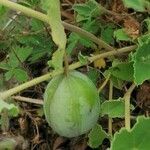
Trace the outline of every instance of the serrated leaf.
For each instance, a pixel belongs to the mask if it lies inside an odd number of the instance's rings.
[[[144,20],[146,22],[147,26],[148,33],[150,33],[150,18],[148,18]]]
[[[143,35],[138,38],[138,42],[141,47],[144,43],[149,43],[150,41],[150,33]]]
[[[22,69],[18,68],[14,70],[14,75],[16,79],[20,82],[23,82],[28,80],[28,75],[26,71]]]
[[[137,118],[137,121],[133,128],[129,131],[128,131],[124,128],[121,129],[118,133],[116,132],[114,136],[113,140],[111,144],[111,150],[149,150],[150,146],[150,141],[149,143],[150,135],[150,118],[146,118],[142,116],[141,116]]]
[[[18,47],[15,47],[12,53],[13,53],[14,57],[18,57],[21,62],[23,62],[29,57],[32,52],[33,48],[32,50],[32,47],[22,47],[16,46]],[[15,53],[15,54],[14,55],[14,53]]]
[[[36,19],[33,19],[32,17],[31,24],[31,30],[33,31],[37,31],[42,29],[43,28],[43,24],[42,21],[40,21]]]
[[[53,59],[48,62],[49,66],[54,68],[55,69],[61,69],[63,66],[62,62],[64,54],[64,51],[62,50],[58,50],[54,52],[52,58]]]
[[[10,70],[11,68],[11,66],[8,66],[10,65],[4,62],[0,62],[0,68],[4,70]]]
[[[142,12],[146,10],[145,8],[146,4],[146,0],[123,0],[124,5],[128,8],[131,8],[137,11],[138,11]]]
[[[115,37],[117,41],[131,41],[132,40],[129,36],[124,30],[125,29],[119,29],[115,31],[114,32],[114,37]]]
[[[9,66],[11,66],[11,68],[15,68],[19,66],[19,64],[25,61],[31,54],[33,49],[30,47],[22,47],[16,46],[18,47],[14,47],[12,51],[10,52],[8,62]]]
[[[74,4],[73,8],[78,14],[76,18],[77,22],[85,20],[89,20],[94,17],[96,17],[102,14],[103,13],[103,9],[101,7],[99,3],[98,3],[94,0],[88,0],[86,3],[82,4]]]
[[[116,117],[120,118],[124,117],[125,111],[125,106],[124,99],[123,101],[120,97],[118,100],[111,100],[103,102],[101,106],[101,114],[102,116],[107,115],[112,118],[116,118]]]
[[[101,38],[106,42],[109,44],[113,44],[114,42],[113,36],[114,30],[112,25],[110,24],[104,27],[102,25],[101,34]]]
[[[131,62],[127,63],[129,62],[125,63],[127,62],[123,63],[120,63],[116,65],[115,66],[110,68],[109,70],[110,72],[113,76],[122,80],[131,81],[133,81],[134,78],[133,77],[134,72],[133,63]]]
[[[10,69],[9,71],[5,73],[5,77],[6,81],[10,80],[14,75],[14,69]]]
[[[150,46],[150,42],[146,43],[138,47],[136,51],[133,55],[132,59],[134,62],[134,80],[137,85],[141,84],[146,80],[150,79],[150,48],[149,50]]]
[[[19,108],[13,104],[9,104],[4,101],[0,99],[0,114],[2,112],[4,108],[8,110],[9,112],[8,111],[9,115],[9,116],[14,117],[16,117],[19,113]]]
[[[88,145],[92,148],[98,148],[102,143],[104,139],[110,137],[108,135],[102,128],[99,124],[97,124],[93,127],[95,128],[92,128],[92,129],[88,135],[89,140],[88,141]]]

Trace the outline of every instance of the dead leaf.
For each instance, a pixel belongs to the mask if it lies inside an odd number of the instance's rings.
[[[140,25],[138,21],[134,18],[130,16],[129,16],[125,18],[124,21],[125,32],[131,37],[134,39],[135,39],[139,36],[140,30]]]
[[[147,110],[150,111],[150,83],[148,82],[144,82],[140,87],[139,91],[137,93],[137,105],[142,108],[146,110],[147,112]]]
[[[66,140],[62,137],[57,137],[55,141],[54,142],[53,146],[53,150],[57,150],[61,144],[62,146],[63,142],[64,144]]]

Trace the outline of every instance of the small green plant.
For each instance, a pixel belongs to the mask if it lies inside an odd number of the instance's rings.
[[[47,80],[51,79],[44,93],[44,113],[47,121],[54,131],[62,136],[69,137],[75,137],[84,134],[88,134],[88,145],[92,148],[98,148],[106,137],[110,142],[110,149],[115,150],[137,149],[138,150],[148,150],[150,147],[149,141],[150,137],[149,129],[150,125],[150,117],[138,116],[131,125],[131,113],[134,108],[131,104],[131,95],[134,89],[146,81],[150,81],[150,53],[149,49],[150,45],[150,20],[148,17],[144,18],[143,24],[144,28],[141,36],[133,40],[124,28],[112,23],[105,24],[104,22],[100,22],[102,15],[112,15],[116,17],[117,14],[108,10],[94,0],[88,0],[82,4],[76,4],[72,7],[76,14],[76,20],[80,27],[78,27],[61,21],[60,0],[23,1],[19,4],[6,0],[0,0],[0,16],[2,21],[0,25],[2,28],[0,34],[4,34],[0,43],[0,47],[7,56],[4,60],[0,61],[0,67],[3,71],[4,77],[1,82],[16,79],[19,84],[13,88],[6,90],[0,92],[0,99],[1,127],[3,131],[7,130],[6,127],[10,117],[16,117],[19,113],[18,107],[13,104],[9,104],[5,101],[12,96],[22,91]],[[135,0],[134,2],[127,0],[123,0],[123,5],[135,11],[149,14],[150,1],[146,0]],[[31,79],[29,67],[39,62],[42,58],[46,59],[50,72],[44,75]],[[25,28],[15,22],[8,21],[7,14],[9,14],[9,8],[30,17],[29,19],[24,16],[20,15],[19,20],[27,26]],[[82,48],[77,54],[79,61],[69,65],[68,57],[71,57],[78,44],[89,50],[81,52]],[[119,131],[114,133],[113,128],[113,119],[118,118],[124,119],[125,125]],[[106,64],[108,62],[108,67],[104,66],[102,70],[97,69],[95,66],[90,68],[88,65],[100,59]],[[106,130],[98,123],[98,118],[108,116],[108,129]],[[113,98],[113,87],[125,92],[118,98]],[[88,77],[74,70],[87,65]],[[109,96],[105,97],[103,90],[109,80]],[[101,81],[102,76],[105,80],[97,92],[96,85],[97,81]],[[131,52],[125,59],[121,58],[121,54]],[[42,9],[43,13],[34,10],[35,7]],[[70,30],[69,36],[66,36],[65,29]],[[121,42],[123,42],[123,48],[114,48],[115,46],[119,47]],[[9,32],[14,33],[10,36]],[[146,137],[143,139],[143,134]],[[124,46],[126,44],[131,46]]]

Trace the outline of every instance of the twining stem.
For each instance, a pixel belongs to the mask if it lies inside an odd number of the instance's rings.
[[[6,0],[0,0],[0,4],[5,6],[13,10],[18,11],[19,11],[30,17],[32,17],[40,20],[49,24],[49,20],[48,16],[40,12],[34,10],[30,8],[28,8],[19,4]],[[85,37],[94,42],[100,47],[105,48],[105,49],[110,51],[111,50],[115,50],[115,48],[114,48],[99,38],[98,38],[94,35],[93,34],[82,29],[73,25],[63,22],[62,23],[65,28],[66,29],[71,31],[74,32],[78,33],[79,35]]]
[[[34,104],[43,105],[43,100],[41,99],[35,99],[27,97],[19,96],[12,96],[13,99],[23,102],[34,103]]]
[[[59,69],[61,70],[55,70],[47,74],[36,78],[32,80],[22,84],[9,90],[5,91],[1,93],[0,94],[0,98],[2,99],[6,99],[11,96],[23,90],[38,84],[51,78],[62,73],[63,73],[64,69]],[[133,46],[129,46],[129,47],[122,48],[117,50],[112,51],[103,53],[101,54],[95,55],[91,57],[89,57],[89,62],[91,63],[96,60],[101,58],[105,58],[110,56],[117,55],[122,53],[129,52],[135,49],[137,47]],[[75,63],[74,63],[70,65],[69,66],[69,70],[73,70],[80,67],[86,65],[84,64],[79,63],[81,62],[77,62]]]
[[[110,73],[106,78],[105,80],[99,88],[98,91],[100,93],[106,85],[110,78]]]
[[[124,96],[125,104],[125,128],[129,131],[131,126],[130,125],[130,100],[131,94],[134,89],[134,88],[137,86],[133,83],[127,91]]]
[[[109,117],[108,122],[108,132],[111,137],[112,137],[112,129],[113,131],[112,126],[112,118]],[[110,81],[109,88],[109,100],[111,101],[113,97],[113,85],[112,81]]]

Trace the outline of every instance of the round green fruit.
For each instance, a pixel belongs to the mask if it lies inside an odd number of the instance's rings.
[[[59,75],[53,78],[49,83],[46,89],[44,96],[44,110],[46,118],[49,124],[52,128],[55,131],[60,135],[66,137],[75,137],[83,134],[89,131],[96,123],[98,119],[99,115],[100,106],[99,95],[95,86],[91,80],[88,77],[81,73],[76,71],[70,71],[67,76],[63,75]]]

